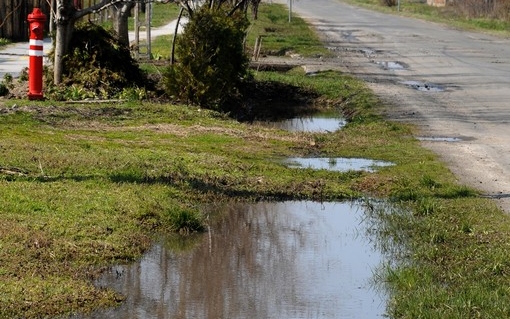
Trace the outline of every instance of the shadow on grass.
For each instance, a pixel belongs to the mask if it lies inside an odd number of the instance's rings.
[[[152,176],[140,176],[135,174],[123,173],[109,175],[110,182],[119,183],[128,183],[154,185],[158,184],[172,186],[184,190],[188,189],[201,194],[210,195],[221,197],[249,198],[256,200],[283,200],[296,199],[296,194],[273,189],[269,190],[243,189],[234,187],[237,183],[225,180],[221,178],[207,176],[200,178],[189,176],[184,176],[180,174]]]

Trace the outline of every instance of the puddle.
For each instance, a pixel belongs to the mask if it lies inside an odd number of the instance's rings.
[[[315,132],[324,133],[337,131],[347,124],[346,120],[340,117],[335,114],[330,114],[326,113],[311,116],[295,118],[281,121],[269,122],[263,124],[268,126],[282,129],[294,132]]]
[[[388,296],[375,281],[374,274],[385,262],[383,255],[369,238],[371,225],[365,219],[363,206],[355,202],[337,203],[325,203],[292,201],[279,203],[235,204],[218,209],[223,217],[215,219],[211,213],[212,224],[208,233],[201,235],[193,249],[179,250],[168,248],[169,244],[164,242],[153,246],[140,262],[131,266],[116,266],[96,284],[103,287],[111,287],[125,295],[126,299],[120,307],[77,318],[85,319],[100,318],[144,319],[149,318],[192,318],[196,319],[225,318],[233,319],[242,318],[288,319],[293,318],[383,318]]]
[[[457,137],[428,137],[424,136],[422,137],[416,137],[418,140],[423,141],[429,141],[446,142],[457,142],[462,141],[462,139]]]
[[[352,30],[348,30],[346,31],[342,31],[341,34],[343,38],[349,42],[357,42],[358,40],[356,36],[354,35],[353,34],[354,31]]]
[[[415,81],[405,81],[401,83],[411,88],[415,89],[419,91],[428,92],[442,92],[446,89],[444,87],[436,84],[423,82]]]
[[[295,168],[327,169],[327,170],[344,172],[349,171],[361,171],[374,172],[381,167],[391,166],[395,164],[390,162],[367,159],[359,158],[341,158],[343,157],[335,158],[300,158],[296,157],[294,158],[290,158],[285,162],[288,163],[288,167]]]
[[[401,62],[393,61],[379,61],[375,63],[385,70],[404,70],[408,68],[408,67],[405,63]]]

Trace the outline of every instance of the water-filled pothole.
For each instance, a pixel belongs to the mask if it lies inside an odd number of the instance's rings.
[[[408,68],[408,65],[402,62],[394,61],[379,61],[375,63],[385,70],[404,70]]]
[[[437,84],[425,82],[415,81],[403,81],[401,83],[411,88],[424,92],[442,92],[446,89],[442,86]]]
[[[247,318],[343,318],[347,319],[384,317],[387,294],[374,276],[387,261],[372,239],[374,224],[369,222],[363,205],[358,202],[326,202],[293,201],[277,203],[237,204],[212,208],[210,231],[197,238],[194,246],[190,249],[183,249],[182,237],[179,242],[167,240],[155,245],[138,263],[130,266],[116,266],[104,275],[96,284],[102,287],[113,288],[127,297],[119,308],[113,309],[75,318],[145,319],[150,318],[190,318],[199,319],[222,318],[236,319]]]
[[[306,158],[294,157],[286,160],[287,167],[296,168],[327,169],[326,170],[345,172],[350,171],[360,171],[375,172],[378,168],[395,165],[393,163],[384,161],[359,158],[345,158],[341,157],[335,158]]]
[[[458,142],[464,140],[458,137],[438,137],[420,136],[422,137],[417,137],[418,140],[423,141],[445,142]]]

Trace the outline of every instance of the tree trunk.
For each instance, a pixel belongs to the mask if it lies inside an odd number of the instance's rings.
[[[253,0],[251,1],[252,9],[253,19],[256,20],[258,19],[258,10],[261,0]]]
[[[57,0],[56,21],[55,55],[54,60],[54,84],[57,85],[61,83],[63,71],[63,57],[67,54],[74,27],[75,17],[74,18],[75,9],[71,1],[65,0]]]
[[[113,6],[113,27],[117,35],[119,42],[129,48],[129,39],[128,20],[131,10],[134,6],[134,2],[128,2],[126,3],[118,3]]]

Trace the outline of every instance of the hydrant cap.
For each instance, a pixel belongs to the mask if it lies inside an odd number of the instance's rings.
[[[28,15],[28,21],[30,22],[34,21],[38,21],[42,22],[46,21],[46,15],[39,9],[41,8],[34,8],[32,13]]]

